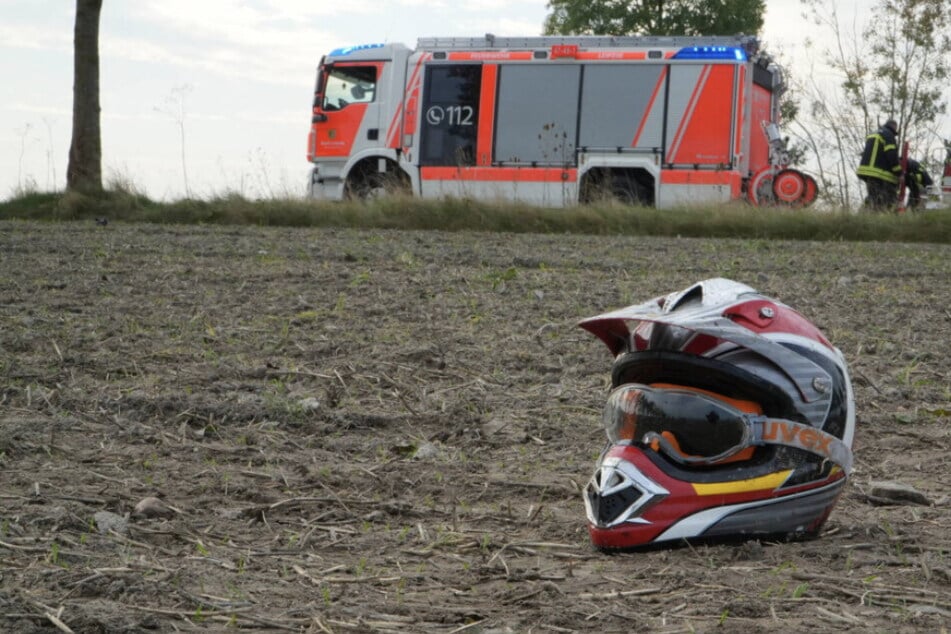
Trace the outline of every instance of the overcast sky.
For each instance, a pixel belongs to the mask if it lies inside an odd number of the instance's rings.
[[[303,193],[308,167],[305,154],[316,65],[321,55],[339,46],[379,42],[402,42],[412,46],[420,36],[539,35],[547,12],[545,0],[280,0],[104,0],[100,26],[100,64],[104,179],[128,183],[155,199],[181,198],[185,191],[185,176],[192,194],[204,197],[235,191],[251,198]],[[0,199],[7,199],[19,188],[63,189],[71,130],[73,0],[0,0]],[[763,39],[769,48],[797,60],[796,43],[813,29],[801,15],[800,0],[768,0]],[[857,0],[841,0],[844,10]]]

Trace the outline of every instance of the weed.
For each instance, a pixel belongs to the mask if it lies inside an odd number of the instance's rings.
[[[493,290],[504,289],[506,282],[516,279],[518,274],[516,267],[510,267],[503,271],[495,271],[490,273],[485,276],[490,283]]]
[[[354,277],[350,284],[350,286],[354,288],[365,285],[369,283],[371,279],[371,274],[369,270],[363,270]]]
[[[784,571],[789,570],[796,571],[796,566],[793,562],[789,561],[785,561],[780,564],[772,569],[769,573],[775,576],[779,574]]]
[[[339,293],[334,307],[333,312],[338,315],[343,314],[346,306],[346,295],[342,293]]]
[[[906,386],[910,386],[912,382],[911,378],[913,373],[918,369],[920,363],[916,362],[910,363],[906,365],[899,370],[898,378],[900,385]]]
[[[406,581],[406,577],[401,577],[396,585],[396,601],[398,605],[402,605],[404,592],[405,592]]]
[[[47,557],[48,562],[54,565],[59,565],[59,555],[60,547],[57,542],[53,542],[50,547],[50,552]]]
[[[410,269],[418,268],[418,263],[416,259],[412,253],[405,251],[399,254],[397,261],[405,266]]]

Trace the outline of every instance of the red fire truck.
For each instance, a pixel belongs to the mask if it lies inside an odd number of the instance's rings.
[[[476,38],[423,38],[413,50],[401,44],[375,44],[337,49],[323,58],[318,69],[307,155],[312,165],[309,194],[316,199],[365,198],[397,190],[426,198],[459,197],[523,201],[544,206],[566,206],[610,197],[641,205],[665,207],[746,199],[755,204],[806,205],[816,198],[816,183],[810,176],[789,167],[785,141],[779,134],[779,99],[784,89],[783,74],[752,37],[486,37]]]

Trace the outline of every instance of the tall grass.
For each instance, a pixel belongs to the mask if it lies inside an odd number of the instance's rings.
[[[157,223],[376,228],[423,230],[556,233],[755,238],[805,240],[886,241],[951,243],[951,209],[895,215],[876,215],[806,209],[754,208],[742,203],[715,206],[660,209],[604,204],[552,209],[521,204],[484,202],[466,198],[435,201],[396,197],[366,202],[324,202],[293,198],[278,198],[253,201],[233,192],[208,199],[185,199],[169,202],[156,202],[133,190],[117,189],[95,197],[76,193],[25,193],[0,203],[0,219],[66,220],[105,219],[113,221]]]

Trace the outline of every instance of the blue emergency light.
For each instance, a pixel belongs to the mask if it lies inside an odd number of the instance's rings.
[[[695,46],[693,47],[685,47],[673,55],[672,59],[679,60],[714,60],[747,61],[747,54],[745,50],[739,47],[717,46]]]
[[[386,45],[382,43],[374,43],[372,44],[366,44],[347,47],[341,47],[330,52],[329,56],[335,57],[346,56],[356,52],[367,50],[382,48]]]

